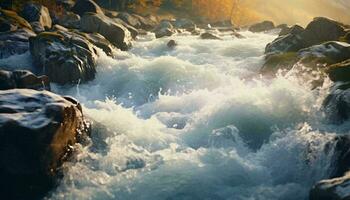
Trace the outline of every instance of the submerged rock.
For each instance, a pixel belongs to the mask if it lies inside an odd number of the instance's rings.
[[[92,0],[77,0],[75,4],[71,10],[73,12],[81,16],[82,16],[86,13],[92,13],[104,15],[104,14],[101,8]]]
[[[159,38],[173,35],[174,34],[177,32],[174,28],[171,22],[167,20],[162,20],[161,22],[153,31],[155,34],[156,38]]]
[[[30,38],[30,51],[37,66],[40,67],[44,74],[48,76],[52,82],[62,84],[84,82],[91,80],[95,77],[96,69],[95,52],[91,43],[83,37],[77,34],[66,32],[44,32],[39,34],[35,37]]]
[[[72,98],[68,97],[62,97],[47,91],[39,91],[26,89],[0,90],[0,175],[4,181],[1,181],[0,185],[3,199],[36,199],[41,197],[54,185],[55,181],[60,175],[60,168],[63,162],[67,160],[72,152],[74,144],[88,132],[88,124],[85,122],[80,104]]]
[[[50,29],[52,26],[52,21],[49,12],[48,8],[45,7],[45,6],[38,4],[31,3],[27,3],[23,8],[23,9],[21,12],[21,16],[31,23],[33,22],[37,22],[41,25],[40,26],[46,29]]]
[[[205,39],[216,40],[221,40],[221,38],[215,34],[214,33],[206,32],[204,33],[203,33],[200,35],[201,39]]]
[[[264,21],[250,26],[248,31],[255,32],[263,32],[271,30],[275,28],[275,26],[273,22],[271,21]]]
[[[167,47],[173,49],[171,48],[175,48],[177,46],[177,42],[175,40],[171,40],[167,43]]]
[[[44,75],[45,76],[37,76],[30,72],[31,71],[23,70],[17,70],[12,72],[3,70],[0,70],[0,90],[5,90],[18,88],[22,88],[40,90],[50,90],[50,83],[48,77]]]
[[[111,19],[101,14],[87,13],[82,17],[81,22],[81,28],[86,32],[93,32],[98,33],[102,35],[113,44],[113,45],[122,50],[128,50],[131,46],[131,39],[132,41],[131,33],[122,25],[117,23]]]

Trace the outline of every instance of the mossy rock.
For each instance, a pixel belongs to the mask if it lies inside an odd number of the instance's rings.
[[[295,52],[286,52],[288,53],[283,53],[271,55],[267,56],[266,59],[265,63],[262,68],[261,71],[261,73],[266,75],[269,74],[274,74],[280,69],[290,69],[298,60],[298,54]]]
[[[6,20],[10,21],[11,24],[14,24],[20,27],[25,28],[32,30],[32,28],[29,22],[28,22],[23,18],[19,16],[16,12],[10,10],[0,9],[0,18],[1,16],[2,20]]]
[[[350,59],[343,62],[335,64],[332,65],[327,68],[326,72],[329,76],[330,79],[335,82],[339,81],[343,82],[347,82],[350,81]]]

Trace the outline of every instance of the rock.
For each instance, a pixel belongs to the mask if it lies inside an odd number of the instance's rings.
[[[64,162],[68,159],[72,152],[74,144],[84,137],[89,131],[88,123],[85,122],[80,104],[71,97],[62,97],[47,91],[39,91],[27,89],[13,89],[0,91],[0,164],[0,176],[5,180],[0,183],[3,199],[39,199],[54,185],[55,181],[60,177],[60,168]]]
[[[334,64],[328,67],[326,71],[329,76],[330,79],[335,82],[341,81],[342,82],[346,82],[350,81],[350,59],[347,60],[343,62]]]
[[[178,45],[177,44],[175,40],[171,40],[167,43],[167,47],[170,48],[174,48]]]
[[[117,18],[117,17],[119,13],[119,12],[114,11],[105,9],[103,10],[105,15],[108,17],[113,18]]]
[[[188,19],[177,19],[176,21],[172,22],[172,26],[173,24],[174,28],[179,29],[184,29],[190,32],[194,31],[197,28],[195,23],[192,21]]]
[[[319,182],[311,189],[309,197],[310,200],[346,200],[350,199],[350,171],[348,174],[342,177],[327,180],[323,180]]]
[[[281,29],[285,29],[290,27],[286,24],[280,24],[275,27],[276,28]]]
[[[308,25],[304,30],[297,26],[294,26],[292,30],[287,31],[288,35],[282,35],[266,46],[265,53],[266,54],[285,52],[295,52],[308,47],[319,44],[329,41],[338,41],[340,37],[344,36],[346,32],[345,33],[344,25],[338,22],[325,18],[320,17],[316,18],[311,22]]]
[[[209,32],[204,32],[206,33],[203,33],[200,35],[201,39],[205,39],[216,40],[220,40],[222,39],[218,36],[214,34]]]
[[[80,20],[81,20],[80,16],[72,12],[66,12],[63,16],[58,19],[58,24],[68,28],[75,29],[79,29],[80,27]]]
[[[109,56],[113,56],[113,53],[115,50],[114,46],[106,39],[101,35],[97,33],[85,33],[77,31],[76,33],[82,36],[88,40],[90,42],[97,47],[101,49]]]
[[[104,14],[101,8],[92,0],[77,0],[75,4],[71,10],[73,12],[81,16],[81,17],[86,13],[92,13],[97,14],[104,15]]]
[[[122,20],[126,23],[133,27],[138,28],[142,27],[141,26],[141,23],[138,18],[134,17],[135,16],[126,12],[122,12],[118,14],[117,18],[121,19]]]
[[[235,31],[233,31],[232,35],[237,38],[240,39],[244,39],[245,37],[239,33]]]
[[[30,30],[32,30],[32,28],[30,24],[23,18],[19,16],[16,12],[8,10],[0,9],[0,18],[1,24],[5,24],[5,27],[1,27],[0,29],[1,29],[4,31],[13,31],[18,29],[19,28],[24,28]]]
[[[299,34],[304,31],[304,28],[298,25],[295,25],[291,27],[286,27],[282,28],[279,34],[279,36],[282,36],[290,34],[294,35]]]
[[[340,23],[330,19],[322,17],[318,17],[313,19],[313,21],[309,23],[305,29],[306,30],[301,33],[301,37],[306,41],[308,46],[319,44],[323,42],[330,41],[335,41],[339,40],[340,37],[345,35],[346,34],[345,30],[344,25]]]
[[[133,16],[134,17],[138,19],[141,24],[142,25],[138,28],[148,31],[152,30],[158,25],[158,21],[157,17],[153,16],[154,15],[150,15],[143,17],[145,16],[135,15],[137,14],[132,14]]]
[[[319,45],[315,45],[298,51],[298,55],[302,64],[306,64],[311,62],[312,61],[321,66],[333,64],[344,61],[345,60],[350,59],[350,44],[342,42],[330,41]]]
[[[135,39],[139,33],[139,31],[135,28],[132,26],[128,24],[122,20],[118,18],[113,18],[112,20],[118,24],[120,24],[124,26],[126,28],[127,28],[131,35],[133,39]]]
[[[48,76],[53,83],[64,84],[84,82],[91,80],[95,77],[96,70],[95,51],[91,43],[83,37],[77,34],[66,32],[43,32],[34,37],[30,38],[30,51],[36,65],[42,70],[44,74]]]
[[[14,31],[4,32],[0,32],[0,59],[6,58],[17,54],[22,54],[28,51],[29,49],[29,44],[28,42],[30,37],[37,35],[31,31],[27,29],[18,29]]]
[[[21,16],[29,22],[39,22],[41,26],[47,29],[50,29],[52,26],[52,21],[50,16],[49,11],[46,7],[39,4],[29,3],[27,3],[23,8],[23,9],[21,12]]]
[[[103,15],[90,13],[87,13],[82,17],[81,22],[81,28],[86,32],[94,32],[98,33],[102,35],[113,44],[113,45],[122,50],[128,50],[131,46],[131,41],[132,39],[131,34],[125,27],[120,24],[118,24],[111,19]]]
[[[50,90],[50,83],[48,77],[44,75],[45,76],[39,76],[39,77],[35,75],[29,71],[25,70],[17,70],[12,72],[3,70],[0,70],[0,90],[5,90],[19,88],[25,89],[46,90]]]
[[[223,21],[218,21],[211,23],[210,23],[212,27],[228,27],[232,28],[233,26],[232,22],[230,21],[232,20],[225,20]]]
[[[156,38],[167,37],[165,36],[170,36],[176,33],[176,31],[173,26],[171,22],[167,20],[162,20],[160,24],[156,27],[154,31]]]
[[[263,75],[275,75],[279,69],[287,69],[287,70],[292,68],[294,64],[298,61],[298,57],[297,53],[291,52],[287,52],[289,53],[274,54],[265,58],[265,62],[263,66],[260,71]]]
[[[254,32],[263,32],[271,30],[275,28],[275,26],[273,22],[269,21],[265,21],[255,24],[253,24],[253,25],[249,27],[249,31]]]

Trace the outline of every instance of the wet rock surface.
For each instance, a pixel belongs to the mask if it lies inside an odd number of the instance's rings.
[[[64,97],[45,91],[38,91],[27,89],[0,90],[0,133],[1,139],[0,144],[0,175],[4,181],[0,183],[3,198],[8,199],[36,199],[43,196],[54,184],[57,179],[60,175],[60,168],[63,162],[67,160],[73,149],[73,145],[88,132],[88,126],[84,119],[80,104],[75,100],[69,97]]]
[[[20,70],[12,71],[14,72],[4,70],[0,70],[0,90],[5,90],[9,89],[22,88],[30,89],[43,90],[50,90],[50,84],[49,80],[47,76],[37,76],[30,72],[31,71],[24,70]]]

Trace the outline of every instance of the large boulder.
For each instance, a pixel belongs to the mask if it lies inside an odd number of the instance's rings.
[[[36,35],[35,33],[28,29],[18,29],[14,31],[0,32],[0,59],[6,58],[17,54],[22,54],[28,51],[29,49],[29,38],[34,36]]]
[[[301,49],[329,41],[337,41],[346,34],[345,27],[344,25],[340,23],[333,20],[321,17],[318,17],[308,24],[308,25],[304,30],[297,26],[287,32],[287,34],[283,34],[272,42],[267,45],[265,51],[266,54],[277,53],[291,52],[295,52]]]
[[[39,34],[35,37],[30,38],[30,51],[37,67],[41,69],[43,74],[47,75],[50,79],[51,82],[62,84],[85,82],[91,80],[95,77],[96,69],[96,58],[95,51],[92,44],[86,39],[80,35],[68,32],[63,32],[60,31],[56,32],[44,32]]]
[[[50,90],[50,83],[48,77],[44,75],[42,76],[37,76],[30,72],[31,71],[23,70],[17,70],[12,72],[3,70],[0,70],[0,90],[5,90],[18,88],[27,89],[46,90]]]
[[[104,15],[104,14],[101,8],[92,0],[77,0],[75,4],[71,10],[73,12],[81,16],[82,16],[86,13],[92,13]]]
[[[316,45],[306,48],[304,48],[296,52],[294,51],[288,51],[284,53],[278,53],[270,54],[266,55],[264,64],[261,70],[262,74],[274,74],[280,69],[290,69],[296,64],[298,64],[308,68],[316,70],[321,69],[323,70],[328,68],[328,66],[350,59],[350,45],[347,43],[334,41],[330,41],[322,44]],[[289,46],[295,48],[297,46]],[[290,33],[288,36],[292,36]]]
[[[1,193],[3,199],[38,199],[44,195],[54,184],[57,179],[60,175],[60,168],[64,162],[68,159],[72,152],[74,144],[88,134],[89,128],[84,119],[81,106],[77,101],[70,97],[62,97],[47,91],[39,91],[27,89],[0,90],[0,175],[4,181],[0,181]]]
[[[153,31],[155,34],[156,38],[160,38],[173,35],[174,34],[177,32],[175,28],[173,26],[171,22],[167,20],[162,20],[160,23]]]
[[[174,28],[179,29],[184,29],[190,32],[194,31],[197,28],[195,23],[191,20],[183,18],[184,19],[178,19],[173,22],[172,21],[172,26],[173,24]]]
[[[126,23],[136,28],[140,28],[141,27],[141,23],[139,19],[133,15],[126,12],[122,12],[118,14],[117,18],[121,19],[122,20]]]
[[[75,33],[80,35],[84,37],[86,39],[91,43],[97,47],[101,49],[105,52],[105,54],[109,56],[113,56],[113,53],[115,50],[114,46],[106,39],[100,34],[98,33],[87,33],[76,31]]]
[[[249,31],[254,32],[263,32],[271,30],[275,28],[275,26],[273,22],[271,21],[264,21],[256,24],[254,24],[249,27]]]
[[[23,9],[21,12],[21,16],[29,22],[39,22],[40,25],[46,29],[50,29],[52,26],[52,22],[48,8],[45,7],[45,6],[38,4],[31,3],[27,3],[23,8]]]
[[[88,13],[87,13],[82,17],[81,22],[81,27],[83,31],[88,32],[92,32],[98,33],[102,35],[113,44],[113,45],[122,50],[128,50],[131,46],[131,39],[132,41],[131,33],[122,25],[117,23],[112,19],[100,14]]]

